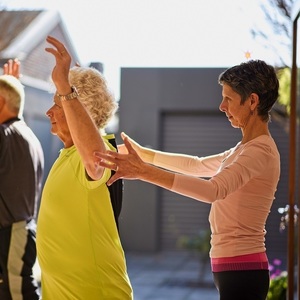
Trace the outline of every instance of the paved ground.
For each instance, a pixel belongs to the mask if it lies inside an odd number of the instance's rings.
[[[196,257],[188,253],[167,253],[149,254],[133,253],[127,252],[126,255],[129,276],[133,287],[135,300],[197,300],[215,300],[219,299],[218,294],[213,284],[213,280],[210,271],[210,267],[208,264],[205,270],[204,279],[201,284],[199,279],[200,265]]]
[[[188,253],[165,252],[156,254],[149,254],[133,253],[127,252],[126,254],[128,271],[134,292],[134,300],[219,300],[218,292],[214,286],[209,263],[205,268],[204,279],[200,285],[199,276],[200,265],[196,257]],[[300,299],[297,290],[295,289],[294,299]],[[298,277],[296,275],[295,283]]]
[[[134,300],[219,300],[217,291],[214,286],[209,264],[205,267],[203,281],[199,281],[200,264],[196,257],[190,253],[165,252],[154,254],[147,254],[126,252],[127,265],[129,275],[134,292]],[[37,279],[40,280],[40,270],[36,264],[34,272]],[[296,290],[294,299],[299,299]]]
[[[205,267],[203,281],[199,280],[200,268],[200,264],[196,256],[186,253],[166,252],[155,254],[147,254],[126,252],[126,256],[128,271],[134,293],[134,300],[218,300],[218,293],[214,287],[209,264]],[[34,269],[35,278],[40,282],[40,270],[37,264]]]

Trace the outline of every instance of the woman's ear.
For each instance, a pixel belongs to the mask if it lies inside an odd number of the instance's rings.
[[[257,107],[259,104],[259,97],[256,93],[252,93],[250,96],[250,102],[251,110],[254,111]]]

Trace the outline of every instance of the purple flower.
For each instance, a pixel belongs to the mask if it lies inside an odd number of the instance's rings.
[[[274,259],[273,262],[273,264],[277,266],[281,265],[282,261],[279,259]]]

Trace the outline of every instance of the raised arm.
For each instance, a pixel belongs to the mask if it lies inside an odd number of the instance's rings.
[[[60,101],[64,111],[73,142],[79,153],[85,166],[86,171],[91,179],[96,180],[100,179],[103,174],[104,168],[95,164],[93,153],[96,151],[102,152],[106,150],[105,145],[99,132],[90,115],[77,97],[76,99]],[[52,37],[47,37],[47,42],[54,46],[54,48],[46,48],[45,50],[55,56],[56,64],[52,72],[52,78],[58,94],[61,95],[66,95],[72,92],[71,86],[69,82],[69,73],[71,61],[71,58],[65,46],[58,40]]]

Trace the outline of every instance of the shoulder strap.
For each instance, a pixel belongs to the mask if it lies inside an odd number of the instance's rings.
[[[122,179],[115,181],[112,185],[108,186],[108,188],[110,193],[110,197],[113,209],[116,224],[118,229],[119,229],[118,219],[121,212],[122,207],[123,193],[124,188]],[[117,150],[117,145],[114,136],[113,138],[109,138],[108,140]],[[115,173],[113,170],[111,174],[112,177]]]

